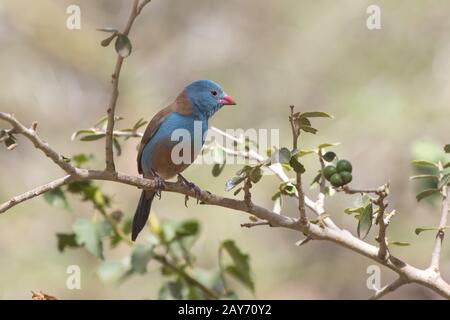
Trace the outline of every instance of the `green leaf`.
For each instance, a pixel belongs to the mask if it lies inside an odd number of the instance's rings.
[[[282,163],[288,164],[291,158],[291,153],[288,148],[282,147],[284,148],[278,149],[272,154],[271,161],[271,163]]]
[[[140,118],[133,127],[133,130],[136,131],[141,127],[145,125],[148,122],[146,121],[142,118]]]
[[[69,205],[64,193],[60,187],[58,187],[54,189],[47,192],[43,195],[43,197],[47,203],[53,206],[61,208],[68,209]]]
[[[225,191],[227,191],[227,192],[231,190],[243,181],[244,181],[245,177],[237,176],[235,176],[227,181],[225,187]]]
[[[17,145],[17,143],[15,137],[12,135],[10,133],[8,137],[4,142],[7,149],[8,150],[13,150]]]
[[[119,156],[120,156],[122,152],[122,149],[120,144],[117,138],[113,138],[113,146],[116,151],[118,157]]]
[[[304,166],[298,161],[296,157],[291,157],[289,164],[293,169],[296,173],[302,174],[306,171]]]
[[[222,172],[225,167],[225,163],[218,163],[214,164],[214,165],[212,169],[212,174],[214,177],[218,177]]]
[[[80,141],[95,141],[101,139],[105,137],[105,134],[103,133],[96,133],[98,134],[93,134],[87,135],[81,138],[80,137]]]
[[[303,117],[299,117],[297,121],[298,121],[298,125],[300,126],[302,125],[311,126],[311,123],[309,119]]]
[[[227,272],[233,276],[249,289],[254,292],[254,283],[252,279],[250,268],[249,259],[249,255],[244,253],[238,248],[233,240],[225,240],[220,247],[220,252],[225,251],[228,253],[232,260],[233,264],[226,266],[225,269]],[[220,259],[222,259],[222,255],[220,255]]]
[[[446,144],[444,147],[445,154],[446,153],[450,153],[450,144]]]
[[[200,230],[200,225],[198,221],[193,219],[189,219],[181,222],[181,223],[176,229],[177,236],[181,237],[197,235]]]
[[[410,177],[411,180],[428,179],[433,179],[438,180],[439,178],[438,176],[430,174],[425,174],[421,175],[418,175]]]
[[[233,194],[235,196],[240,193],[240,190],[241,192],[243,188],[241,187],[240,187],[234,191]]]
[[[333,118],[333,116],[325,112],[307,112],[300,114],[300,117],[307,118],[318,117]]]
[[[421,233],[425,231],[431,231],[436,230],[437,232],[438,228],[436,227],[419,227],[415,229],[415,234],[418,235]]]
[[[193,277],[205,286],[205,287],[213,289],[213,290],[217,288],[217,289],[222,288],[223,282],[222,284],[222,279],[220,271],[216,268],[209,270],[207,270],[199,268],[193,268],[192,273]]]
[[[302,125],[299,128],[299,129],[309,133],[316,134],[318,130],[310,126]]]
[[[61,233],[57,233],[56,235],[57,239],[57,243],[58,251],[62,252],[67,248],[76,248],[81,247],[77,244],[76,239],[76,235],[73,233],[67,234]]]
[[[112,35],[102,40],[100,43],[102,47],[106,47],[109,46],[112,41],[117,35],[117,33],[113,33]]]
[[[257,166],[258,167],[253,168],[249,175],[250,179],[253,183],[256,183],[260,181],[262,177],[262,172],[261,167]]]
[[[183,284],[178,281],[169,281],[164,284],[161,288],[159,292],[158,297],[160,300],[170,300],[168,299],[182,300],[183,298],[182,294]]]
[[[285,194],[291,196],[295,195],[297,191],[296,186],[291,182],[284,182],[280,184],[279,188],[282,194]]]
[[[408,242],[392,241],[388,241],[388,246],[393,246],[391,245],[398,246],[410,246],[410,243]]]
[[[357,233],[359,238],[364,239],[367,235],[369,232],[372,225],[373,215],[373,207],[371,203],[365,207],[364,210],[361,215],[360,215],[357,229]]]
[[[112,230],[112,228],[109,222],[105,220],[97,222],[92,222],[86,219],[78,219],[73,226],[73,230],[76,236],[76,243],[81,246],[82,245],[92,254],[97,257],[103,259],[103,249],[102,238],[110,234]]]
[[[99,277],[103,282],[108,283],[113,283],[121,280],[130,273],[130,262],[126,259],[116,261],[105,261],[98,267],[96,272]]]
[[[322,149],[326,148],[340,145],[340,143],[338,142],[334,143],[324,143],[319,145],[318,148],[318,149]]]
[[[336,153],[330,151],[328,152],[327,152],[322,156],[325,161],[329,162],[333,161],[336,157]]]
[[[356,213],[359,217],[362,214],[365,208],[366,207],[357,207],[355,208],[348,208],[344,209],[344,212],[349,215],[353,213]]]
[[[104,28],[98,28],[97,31],[105,32],[110,33],[118,33],[118,30],[114,28],[110,27],[106,27]]]
[[[0,143],[4,142],[7,139],[8,135],[7,131],[3,129],[0,129]]]
[[[416,195],[417,202],[418,201],[420,201],[429,196],[434,195],[439,193],[439,190],[437,189],[428,189],[426,190],[425,190]]]
[[[153,255],[153,252],[154,246],[152,245],[137,244],[134,248],[131,257],[131,264],[133,272],[140,274],[143,274],[147,272],[147,266]]]
[[[98,208],[104,208],[105,205],[107,201],[105,197],[101,191],[100,189],[96,189],[94,193],[94,195],[92,199],[94,203],[94,205]]]
[[[445,169],[450,168],[450,162],[448,162],[442,167]]]
[[[435,163],[425,160],[413,160],[412,163],[413,165],[424,166],[430,167],[437,168],[437,165]]]
[[[312,186],[313,185],[316,183],[320,183],[321,176],[322,176],[321,172],[319,172],[315,177],[311,183],[310,185]]]
[[[360,207],[360,206],[364,207],[368,206],[371,202],[372,199],[371,198],[368,194],[363,194],[363,195],[357,198],[354,205],[356,206],[354,207]]]
[[[83,153],[73,155],[71,159],[77,167],[80,167],[90,161],[94,159],[94,156],[91,154],[87,155]]]
[[[132,49],[132,45],[129,39],[126,35],[120,34],[118,34],[115,43],[115,49],[118,54],[123,58],[124,58],[128,57],[131,53]]]
[[[96,131],[92,129],[82,129],[84,130],[79,130],[73,133],[71,137],[71,140],[74,141],[78,136],[83,135],[88,135],[95,134]]]
[[[281,197],[281,192],[277,192],[272,198],[273,202],[274,200],[273,208],[273,212],[280,214],[282,209],[283,204],[282,195]]]
[[[310,149],[302,149],[296,152],[297,153],[292,155],[292,156],[296,156],[295,155],[299,157],[302,157],[309,154],[316,153],[317,151],[318,150]]]

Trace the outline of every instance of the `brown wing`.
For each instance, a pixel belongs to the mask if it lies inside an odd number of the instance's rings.
[[[186,96],[184,90],[176,99],[176,100],[166,107],[158,112],[152,119],[148,125],[144,133],[138,148],[137,162],[138,166],[138,171],[141,175],[143,172],[141,165],[141,158],[143,150],[148,141],[150,140],[159,128],[165,119],[171,112],[175,112],[186,115],[192,113],[192,108]]]

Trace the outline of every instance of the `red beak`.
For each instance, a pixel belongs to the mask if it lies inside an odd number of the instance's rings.
[[[236,102],[229,96],[225,94],[219,101],[220,104],[225,105],[236,105]]]

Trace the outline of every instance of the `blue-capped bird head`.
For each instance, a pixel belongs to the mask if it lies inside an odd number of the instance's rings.
[[[216,83],[210,80],[199,80],[193,82],[186,87],[186,93],[188,98],[191,103],[195,113],[201,116],[208,118],[210,117],[224,105],[234,105],[236,104],[232,98],[226,94],[220,86]]]

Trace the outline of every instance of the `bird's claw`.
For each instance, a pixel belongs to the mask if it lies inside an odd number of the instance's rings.
[[[189,181],[180,174],[178,174],[178,181],[190,188],[190,189],[194,191],[194,195],[197,201],[197,205],[198,204],[201,196],[201,190],[198,186],[193,183]],[[187,201],[189,198],[186,194],[185,201],[185,206],[187,206]]]
[[[156,197],[157,195],[160,200],[161,198],[161,191],[165,189],[166,187],[165,181],[159,175],[154,169],[152,169],[153,177],[154,180],[156,184],[155,191]]]

